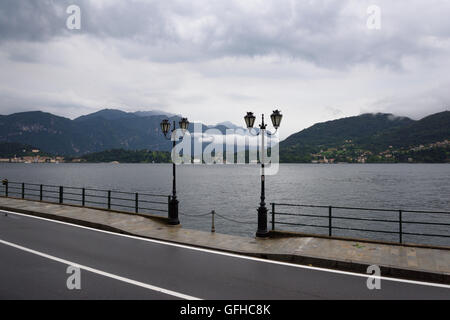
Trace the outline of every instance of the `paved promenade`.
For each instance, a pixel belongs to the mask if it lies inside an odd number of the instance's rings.
[[[206,248],[282,261],[365,273],[367,266],[374,264],[381,266],[382,275],[417,280],[421,280],[445,283],[450,283],[450,249],[437,249],[421,247],[414,247],[311,237],[298,237],[262,239],[235,236],[188,229],[177,226],[168,226],[164,218],[152,217],[145,217],[132,214],[113,212],[95,209],[0,197],[0,209],[35,215],[115,232]]]

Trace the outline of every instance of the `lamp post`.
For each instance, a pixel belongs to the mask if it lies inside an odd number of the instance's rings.
[[[171,198],[169,202],[169,209],[168,216],[170,225],[179,225],[178,210],[178,206],[179,202],[176,195],[176,166],[172,156],[173,167],[172,174],[173,177],[172,182],[172,194]],[[160,124],[162,131],[167,140],[172,140],[173,144],[172,145],[172,152],[175,152],[175,147],[176,137],[175,133],[176,129],[176,123],[174,119],[173,126],[171,130],[171,137],[168,139],[167,134],[169,131],[171,126],[169,120],[165,119]],[[189,125],[187,118],[182,118],[179,122],[179,126],[183,133],[183,136]]]
[[[267,210],[265,200],[265,175],[264,171],[265,161],[265,131],[267,126],[264,122],[264,114],[262,114],[262,121],[259,126],[261,130],[257,135],[262,134],[261,139],[261,145],[260,152],[261,156],[260,160],[261,164],[261,188],[260,205],[257,211],[258,213],[258,226],[256,234],[257,237],[261,237],[263,238],[268,237],[269,233],[267,229]],[[279,110],[274,110],[271,116],[271,120],[274,127],[277,131],[281,123],[282,115]],[[248,112],[244,119],[248,129],[253,128],[254,123],[256,119],[252,112]]]

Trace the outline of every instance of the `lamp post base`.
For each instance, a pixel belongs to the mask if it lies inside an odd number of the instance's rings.
[[[256,237],[261,238],[267,238],[269,237],[269,233],[266,229],[266,231],[259,231],[259,229],[256,233]]]
[[[178,216],[178,205],[179,201],[175,198],[172,198],[169,203],[169,210],[168,217],[169,219],[168,224],[171,225],[176,225],[180,224],[180,222]]]
[[[268,209],[264,206],[260,206],[257,211],[258,211],[258,228],[256,233],[256,237],[261,238],[265,238],[269,237],[269,233],[267,229],[267,215]]]

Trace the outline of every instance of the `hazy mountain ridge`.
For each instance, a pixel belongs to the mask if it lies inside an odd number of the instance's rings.
[[[35,147],[55,155],[74,156],[114,149],[164,151],[170,150],[172,144],[161,134],[160,121],[168,117],[164,115],[146,116],[110,109],[105,109],[98,112],[78,118],[74,120],[39,111],[17,113],[0,117],[0,142],[16,142]],[[312,154],[331,148],[339,148],[350,141],[354,148],[362,148],[376,153],[391,146],[397,148],[443,141],[450,138],[450,112],[446,111],[431,115],[417,121],[404,117],[397,117],[391,114],[367,114],[319,123],[292,135],[280,143],[281,162],[310,162]],[[233,123],[223,122],[215,126],[202,125],[202,131],[215,128],[224,133]],[[180,120],[179,116],[169,117],[170,122]],[[192,133],[194,125],[191,123],[189,129]]]
[[[390,147],[397,148],[405,148],[411,146],[436,142],[450,139],[450,111],[444,111],[426,117],[417,121],[404,117],[397,117],[391,114],[366,114],[319,123],[292,135],[280,143],[280,157],[283,162],[311,162],[311,155],[330,148],[340,148],[351,141],[352,147],[356,149],[360,148],[375,153],[382,151]]]
[[[181,120],[179,116],[168,117],[164,115],[147,116],[143,113],[135,114],[112,109],[105,109],[94,113],[74,119],[74,120],[39,111],[17,113],[0,117],[0,142],[16,142],[34,146],[55,155],[76,156],[113,149],[167,151],[171,149],[171,143],[161,134],[160,123],[163,119],[169,119],[171,124],[175,120],[176,124]],[[212,126],[224,134],[227,128],[222,125]],[[211,127],[202,124],[203,132]],[[192,122],[188,130],[193,131],[194,126]]]
[[[126,112],[121,110],[115,109],[110,109],[106,108],[96,112],[86,115],[81,116],[73,120],[76,121],[84,121],[89,119],[98,118],[102,118],[106,120],[114,120],[126,118],[149,117],[152,116],[164,116],[169,117],[180,116],[174,114],[158,110],[146,111]]]

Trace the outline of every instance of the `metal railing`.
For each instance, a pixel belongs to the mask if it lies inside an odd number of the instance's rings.
[[[397,241],[403,244],[405,236],[420,238],[438,238],[443,239],[443,244],[448,245],[450,242],[450,212],[442,211],[412,210],[347,207],[339,206],[328,206],[284,203],[271,203],[271,224],[272,230],[276,230],[276,225],[281,225],[299,227],[303,229],[315,230],[311,234],[319,234],[331,237],[336,235],[337,230],[340,236],[356,233],[364,238],[373,238],[367,234],[381,235],[379,234],[388,235],[388,237],[375,237],[376,239]],[[322,232],[317,232],[317,230],[322,230]]]
[[[62,204],[80,205],[84,207],[89,207],[112,210],[140,213],[168,213],[168,206],[171,199],[170,195],[153,194],[149,193],[128,192],[113,190],[98,189],[39,184],[18,182],[2,180],[0,195],[7,197],[52,202]]]

